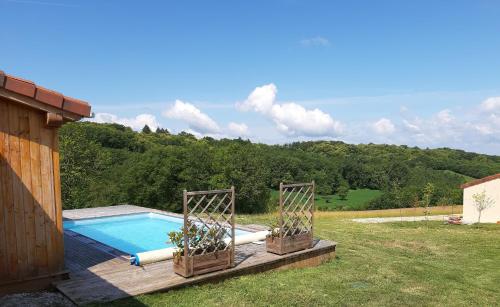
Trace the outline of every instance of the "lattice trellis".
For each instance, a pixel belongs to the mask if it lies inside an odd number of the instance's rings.
[[[190,192],[184,191],[183,199],[184,207],[184,255],[190,256],[207,254],[216,251],[220,251],[229,250],[231,254],[231,265],[234,266],[235,226],[234,220],[235,194],[234,186],[230,189],[222,190],[202,191]]]
[[[279,220],[280,226],[280,238],[295,235],[309,233],[313,235],[314,196],[315,190],[315,184],[314,181],[310,183],[286,184],[280,183],[280,190],[279,198],[280,206],[280,216]]]

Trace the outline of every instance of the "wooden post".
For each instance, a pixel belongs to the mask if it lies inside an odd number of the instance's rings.
[[[279,195],[279,207],[280,205],[279,214],[279,237],[281,241],[283,238],[283,184],[284,183],[280,182]]]
[[[232,243],[231,250],[232,248],[231,255],[231,267],[235,267],[235,190],[234,186],[231,186],[231,229]]]
[[[314,240],[314,220],[315,202],[315,182],[313,179],[312,184],[312,197],[311,216],[311,236]]]
[[[189,247],[189,240],[187,232],[188,214],[187,191],[188,190],[183,190],[183,201],[184,221],[184,225],[183,229],[184,237],[184,258],[187,262],[188,259]],[[188,271],[187,271],[189,266],[186,265],[186,270],[185,274],[188,275]]]

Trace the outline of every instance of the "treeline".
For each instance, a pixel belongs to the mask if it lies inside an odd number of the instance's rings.
[[[421,197],[422,189],[429,182],[436,186],[430,204],[444,202],[461,203],[461,193],[459,185],[473,178],[478,178],[500,172],[500,157],[479,154],[449,149],[421,149],[414,147],[386,145],[355,145],[329,141],[301,142],[284,145],[273,145],[257,144],[241,139],[231,140],[227,139],[217,140],[207,137],[199,140],[187,133],[172,135],[166,130],[160,129],[154,132],[148,128],[139,133],[121,125],[80,122],[65,124],[60,131],[62,193],[65,209],[112,205],[126,203],[174,211],[181,211],[182,190],[203,190],[225,188],[234,185],[237,190],[237,207],[240,212],[250,213],[267,211],[275,205],[275,201],[271,200],[270,191],[277,188],[280,182],[299,182],[315,180],[318,194],[333,194],[346,189],[368,188],[385,191],[380,197],[370,202],[368,208],[392,208],[400,206],[412,206],[415,200]]]

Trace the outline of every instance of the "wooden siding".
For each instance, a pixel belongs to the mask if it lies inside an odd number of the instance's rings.
[[[64,254],[62,220],[62,208],[60,191],[58,137],[57,129],[46,127],[46,116],[45,112],[34,109],[0,98],[0,285],[15,282],[29,280],[39,277],[52,276],[64,270]]]

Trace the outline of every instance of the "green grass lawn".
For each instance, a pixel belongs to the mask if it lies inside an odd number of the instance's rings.
[[[319,210],[363,210],[367,208],[368,202],[382,194],[382,192],[378,190],[362,189],[355,190],[349,190],[347,198],[348,199],[342,200],[336,195],[330,195],[326,196],[322,195],[317,195],[315,200],[316,206]]]
[[[361,189],[354,190],[349,190],[348,195],[346,200],[342,200],[336,195],[323,195],[315,194],[315,202],[317,210],[327,211],[344,210],[348,211],[355,210],[365,210],[367,207],[369,201],[381,195],[383,193],[379,190]],[[272,200],[273,202],[278,203],[279,195],[279,191],[273,190],[271,194]]]
[[[216,284],[209,284],[162,293],[140,296],[115,302],[115,306],[194,306],[324,306],[341,305],[350,306],[365,305],[374,306],[399,305],[438,306],[494,306],[500,303],[500,269],[500,225],[465,226],[445,225],[440,222],[417,222],[378,224],[359,224],[327,212],[318,214],[315,220],[316,237],[338,241],[337,258],[317,267],[268,272],[230,279]],[[238,216],[239,223],[265,223],[271,219],[270,215]]]

